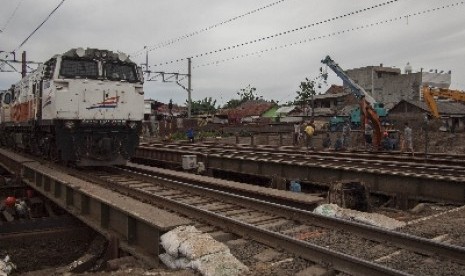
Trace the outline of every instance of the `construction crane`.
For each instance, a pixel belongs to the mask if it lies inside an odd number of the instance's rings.
[[[422,89],[423,98],[425,102],[429,108],[434,118],[441,118],[437,106],[436,101],[434,97],[440,97],[454,100],[465,104],[465,92],[457,90],[453,90],[441,88],[432,88],[427,86],[423,86]]]
[[[352,80],[336,62],[332,60],[330,56],[326,56],[326,58],[320,62],[330,67],[336,74],[339,77],[343,80],[344,84],[348,86],[359,102],[361,113],[361,125],[363,130],[365,129],[365,125],[369,120],[372,124],[374,132],[373,139],[373,143],[374,149],[378,150],[381,146],[382,130],[381,121],[377,113],[374,108],[376,102],[374,98],[369,94],[360,86]]]

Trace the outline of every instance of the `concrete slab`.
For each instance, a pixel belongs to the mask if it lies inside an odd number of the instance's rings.
[[[186,179],[186,180],[190,179],[210,185],[236,190],[243,191],[250,193],[262,194],[279,199],[290,200],[300,203],[309,205],[316,204],[324,200],[322,197],[315,196],[302,193],[297,193],[281,190],[267,188],[243,183],[219,179],[211,177],[198,175],[182,172],[152,167],[133,163],[128,163],[129,166],[146,170],[153,171],[154,173]]]

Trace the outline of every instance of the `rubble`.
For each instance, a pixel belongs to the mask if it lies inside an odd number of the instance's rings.
[[[211,276],[229,276],[242,275],[248,271],[248,268],[234,257],[230,252],[228,247],[222,243],[215,240],[209,235],[202,233],[193,226],[180,226],[161,236],[161,244],[167,253],[160,254],[160,260],[168,267],[172,269],[185,269],[190,268],[199,271],[202,275]]]
[[[16,265],[12,262],[11,261],[9,255],[6,255],[3,260],[0,260],[0,276],[5,276],[10,275],[11,272],[16,269]]]
[[[348,220],[354,221],[367,224],[372,225],[391,230],[403,227],[407,224],[398,220],[376,213],[370,213],[362,212],[354,210],[342,208],[335,204],[324,204],[317,207],[313,212],[320,215]]]

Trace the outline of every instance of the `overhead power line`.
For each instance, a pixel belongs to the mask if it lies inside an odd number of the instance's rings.
[[[53,9],[47,17],[43,20],[41,24],[39,24],[37,28],[24,40],[21,44],[12,51],[10,52],[15,52],[21,48],[38,29],[50,18],[53,14],[65,1],[66,0],[62,0],[58,5],[57,7]],[[0,67],[4,65],[6,62],[5,60],[1,60]],[[9,52],[6,57],[7,59],[9,56]]]
[[[42,26],[53,14],[65,1],[66,0],[62,0],[58,5],[57,7],[53,9],[49,15],[44,19],[42,23],[41,22],[35,30],[20,44],[13,52],[18,50],[28,41],[30,37],[35,34],[36,31],[42,27]]]
[[[151,47],[146,47],[134,53],[132,57],[137,57],[145,51],[152,51],[160,48],[165,47],[178,42],[185,39],[199,34],[210,30],[220,26],[234,21],[253,14],[263,10],[281,3],[286,0],[280,0],[275,2],[274,2],[267,5],[240,15],[215,24],[193,32],[186,34],[176,38],[167,40],[156,45]]]
[[[12,18],[13,18],[17,11],[23,1],[24,0],[20,0],[10,16],[7,20],[2,29],[0,29],[0,33],[4,32],[9,24]]]
[[[209,66],[234,60],[244,58],[260,55],[269,52],[297,45],[340,35],[351,32],[378,26],[381,25],[407,19],[408,20],[409,18],[426,14],[439,11],[444,9],[456,7],[465,4],[465,2],[461,1],[453,4],[445,5],[440,7],[429,9],[406,15],[396,17],[372,23],[334,32],[316,37],[306,39],[295,42],[274,47],[250,53],[239,55],[229,58],[199,65],[193,67],[193,69],[201,67]]]
[[[357,10],[338,16],[326,19],[321,21],[296,28],[267,36],[241,43],[211,51],[195,55],[189,58],[197,58],[221,52],[230,50],[260,42],[292,33],[298,31],[318,26],[350,16],[356,15],[395,3],[402,0],[391,0],[389,1],[371,6],[370,7]],[[180,59],[172,60],[167,62],[163,62],[152,66],[154,67],[164,65],[180,62],[185,60],[188,58],[182,58]]]

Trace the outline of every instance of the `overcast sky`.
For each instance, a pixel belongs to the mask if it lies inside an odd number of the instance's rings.
[[[193,101],[212,96],[220,105],[237,96],[237,91],[250,85],[256,87],[258,95],[284,103],[294,99],[300,82],[306,78],[314,78],[322,65],[319,61],[329,54],[344,69],[383,64],[403,69],[409,61],[414,71],[436,69],[452,72],[452,88],[465,89],[465,2],[455,0],[400,0],[396,1],[384,0],[252,0],[162,0],[158,1],[148,0],[127,1],[119,0],[67,0],[50,18],[17,52],[26,51],[29,60],[42,62],[56,54],[78,47],[102,48],[131,54],[133,60],[140,64],[145,62],[144,46],[148,46],[150,70],[157,71],[187,73],[187,60],[166,65],[164,63],[192,57],[192,73]],[[62,0],[1,0],[0,13],[0,50],[9,52],[17,48]],[[175,83],[163,83],[159,81],[146,81],[145,85],[145,97],[167,102],[171,99],[176,103],[184,104],[188,93]],[[275,37],[232,49],[199,57],[195,56],[281,33],[380,4],[390,2],[383,6]],[[276,4],[160,48],[154,49],[156,45],[209,27],[272,4]],[[0,72],[0,89],[6,89],[13,83],[19,80],[20,74]],[[329,34],[399,17],[403,19],[328,37]],[[460,5],[406,18],[406,16],[455,3]],[[343,84],[331,71],[329,84]],[[275,47],[279,48],[259,54],[255,53]],[[328,88],[323,86],[321,92]]]

